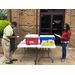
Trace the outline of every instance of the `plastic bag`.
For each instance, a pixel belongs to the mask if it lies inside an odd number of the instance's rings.
[[[41,46],[47,46],[47,40],[43,40],[41,44]]]
[[[55,45],[55,41],[53,40],[48,40],[48,46],[54,46]]]

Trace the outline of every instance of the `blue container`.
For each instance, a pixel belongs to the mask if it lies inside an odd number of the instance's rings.
[[[53,35],[40,35],[40,45],[42,42],[42,40],[54,40],[55,42],[55,36]]]

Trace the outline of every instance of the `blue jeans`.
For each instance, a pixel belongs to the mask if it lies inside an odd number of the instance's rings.
[[[68,43],[61,43],[62,45],[62,59],[65,59],[66,57],[66,47]]]

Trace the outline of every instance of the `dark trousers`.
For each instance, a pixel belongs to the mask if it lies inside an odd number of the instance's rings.
[[[68,43],[61,43],[62,45],[62,59],[66,58],[66,47]]]

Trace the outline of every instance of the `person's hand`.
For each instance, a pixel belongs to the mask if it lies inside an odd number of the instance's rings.
[[[63,38],[59,35],[61,39]]]
[[[20,37],[18,36],[14,36],[15,39],[18,39]]]
[[[60,34],[59,36],[61,37]]]
[[[61,35],[60,38],[62,39]]]

